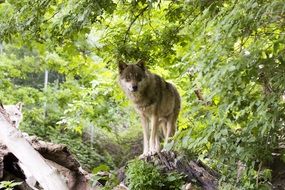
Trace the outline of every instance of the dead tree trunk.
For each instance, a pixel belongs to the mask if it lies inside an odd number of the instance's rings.
[[[12,124],[5,110],[0,106],[0,138],[4,145],[6,145],[10,152],[18,159],[20,163],[27,167],[32,174],[45,190],[52,190],[56,189],[61,190],[68,190],[68,188],[57,171],[49,165],[47,163],[40,154],[36,151],[16,128],[12,126]]]
[[[164,170],[166,172],[176,171],[176,172],[184,174],[187,176],[186,179],[188,183],[192,183],[193,179],[197,180],[200,185],[206,190],[216,190],[218,185],[218,173],[211,169],[201,162],[199,161],[188,160],[186,157],[177,156],[175,153],[171,152],[166,152],[166,151],[157,154],[153,156],[146,157],[146,161],[153,163],[153,164],[158,166]]]
[[[38,140],[36,137],[25,137],[35,150],[39,152],[45,159],[47,163],[58,171],[65,180],[67,184],[69,190],[90,190],[92,189],[89,184],[90,175],[86,172],[81,169],[79,163],[69,151],[65,145],[54,144]],[[0,143],[0,180],[13,180],[18,182],[22,182],[28,177],[22,170],[19,166],[19,160],[10,152],[6,146]],[[19,189],[24,190],[30,190],[24,182]]]

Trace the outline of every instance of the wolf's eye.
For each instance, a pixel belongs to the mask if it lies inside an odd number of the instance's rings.
[[[130,77],[126,77],[126,81],[130,81]]]
[[[137,77],[137,81],[138,79],[139,83],[142,79],[142,77]]]

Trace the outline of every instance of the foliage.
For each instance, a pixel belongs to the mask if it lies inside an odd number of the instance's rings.
[[[242,186],[248,189],[255,187],[252,180],[258,176],[254,174],[256,164],[270,162],[272,152],[277,148],[283,134],[284,106],[281,96],[284,91],[284,62],[282,52],[285,48],[280,44],[285,35],[280,32],[284,29],[277,18],[284,6],[280,1],[269,2],[257,1],[237,1],[233,3],[225,2],[214,15],[210,9],[206,9],[189,27],[197,29],[191,35],[190,52],[183,57],[185,63],[180,65],[188,69],[189,63],[193,63],[191,67],[194,71],[192,79],[192,89],[202,88],[206,100],[213,103],[209,106],[196,101],[189,104],[189,119],[192,123],[191,128],[181,136],[182,146],[197,152],[203,151],[208,156],[217,159],[216,168],[225,174],[225,179],[234,184],[235,182],[228,179],[235,179],[237,169],[236,164],[241,159],[247,166],[251,170],[243,180]],[[210,16],[212,20],[207,20]]]
[[[153,165],[142,160],[132,160],[128,165],[128,167],[126,173],[127,180],[128,186],[131,189],[149,190],[170,189],[181,189],[183,182],[183,176],[180,174],[174,172],[172,173],[165,174]]]
[[[163,175],[164,177],[163,184],[164,182],[164,188],[162,189],[176,190],[180,190],[182,186],[184,181],[182,180],[184,179],[183,175],[176,172],[171,172]]]
[[[2,181],[1,180],[0,185],[1,190],[3,188],[5,190],[13,190],[14,188],[15,187],[21,184],[22,182],[7,181]]]
[[[160,173],[158,169],[152,165],[145,162],[141,160],[134,160],[128,164],[128,168],[126,172],[128,187],[131,189],[139,189],[143,190],[152,189],[161,189],[163,185],[162,179],[160,175]]]
[[[211,1],[192,0],[188,1],[148,1],[142,0],[116,1],[30,0],[20,1],[8,0],[0,5],[0,77],[1,99],[6,104],[21,101],[25,103],[22,129],[43,138],[72,145],[83,162],[94,167],[102,161],[115,167],[121,164],[109,158],[116,154],[105,154],[100,151],[100,159],[95,159],[95,154],[91,153],[99,150],[101,146],[87,147],[82,137],[87,133],[104,130],[114,147],[118,141],[120,146],[124,144],[127,130],[132,130],[139,125],[139,120],[123,94],[116,84],[116,62],[121,59],[133,62],[139,59],[145,59],[150,70],[159,74],[168,80],[175,83],[182,97],[183,105],[179,120],[179,130],[174,139],[174,148],[196,155],[222,173],[221,184],[230,184],[231,187],[247,189],[259,188],[262,183],[258,178],[262,175],[265,181],[270,181],[270,170],[265,169],[272,160],[272,153],[277,153],[284,157],[284,151],[276,152],[281,149],[284,142],[284,124],[285,102],[281,99],[285,89],[284,36],[284,1],[249,0],[231,1],[227,0]],[[43,90],[43,74],[44,70],[49,70],[51,75],[49,87]],[[237,162],[242,162],[246,168],[237,184]],[[121,155],[126,155],[130,148],[123,146],[126,151],[113,151]],[[199,89],[203,98],[198,100],[194,92]],[[95,139],[92,143],[97,145],[104,141]]]
[[[102,190],[108,190],[115,189],[113,188],[119,184],[119,183],[116,172],[112,171],[110,171],[110,168],[106,165],[102,164],[97,167],[93,169],[92,174],[93,174],[91,178],[92,186],[96,186],[97,183],[101,181],[105,182],[104,183],[104,186],[99,188]],[[107,175],[103,175],[102,177],[102,172],[108,172]]]

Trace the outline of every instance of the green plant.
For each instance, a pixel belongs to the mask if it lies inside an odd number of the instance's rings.
[[[109,189],[111,190],[114,186],[111,179],[114,179],[110,177],[114,176],[112,175],[111,175],[109,166],[105,165],[106,164],[102,164],[98,166],[94,168],[93,167],[92,174],[93,174],[91,178],[91,186],[94,187],[98,184],[96,183],[100,183],[100,181],[103,181],[104,183],[104,187],[100,188],[103,189],[107,190]],[[102,172],[105,172],[106,174],[107,175],[102,175]],[[119,182],[115,183],[116,184]]]
[[[133,190],[137,189],[144,190],[156,190],[160,189],[164,186],[162,178],[158,169],[152,165],[141,160],[136,160],[136,159],[131,161],[128,165],[127,171],[126,172],[128,187]]]
[[[22,182],[7,181],[1,181],[0,184],[0,189],[4,188],[2,189],[7,190],[13,190],[14,188],[15,187],[22,184]]]
[[[164,178],[163,176],[163,181],[165,188],[163,188],[163,189],[167,190],[165,189],[174,190],[180,190],[182,186],[184,183],[184,177],[183,175],[178,173],[174,171],[175,172],[171,172],[169,173],[163,174]]]
[[[175,172],[165,173],[157,168],[157,167],[153,165],[142,160],[139,160],[135,159],[130,162],[127,169],[126,174],[128,187],[133,190],[180,190],[183,184],[183,175],[180,174]]]

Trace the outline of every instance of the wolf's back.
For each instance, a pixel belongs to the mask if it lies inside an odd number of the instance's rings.
[[[157,92],[153,94],[157,97],[158,109],[159,113],[161,113],[164,115],[171,114],[172,112],[173,116],[173,117],[177,118],[180,110],[181,104],[181,99],[179,94],[177,90],[174,85],[166,81],[162,78],[159,76],[155,74],[152,74],[154,79],[154,88],[150,90]]]

